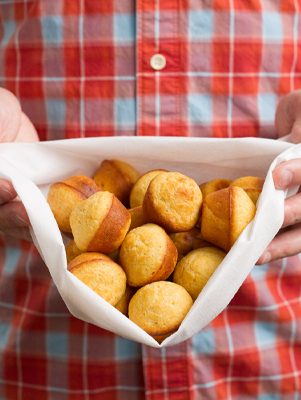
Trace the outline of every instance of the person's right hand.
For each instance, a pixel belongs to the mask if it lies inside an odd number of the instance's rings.
[[[36,130],[26,115],[22,112],[19,101],[12,93],[5,89],[0,88],[0,142],[35,142],[39,140]],[[30,222],[23,204],[19,201],[12,201],[18,196],[9,180],[0,179],[0,232],[22,239],[32,240],[29,231]]]

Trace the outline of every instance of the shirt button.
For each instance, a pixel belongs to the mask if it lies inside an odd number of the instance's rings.
[[[166,58],[161,54],[156,54],[151,57],[150,62],[151,67],[155,70],[162,70],[166,65]]]

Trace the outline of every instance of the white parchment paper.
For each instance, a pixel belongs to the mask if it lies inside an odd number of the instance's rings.
[[[111,138],[92,138],[64,140],[31,144],[23,144],[6,143],[0,144],[0,178],[9,179],[13,184],[28,213],[32,226],[31,233],[36,246],[45,262],[56,285],[69,310],[74,316],[125,337],[155,347],[174,345],[185,340],[199,331],[217,316],[229,303],[266,247],[282,226],[284,199],[296,193],[298,187],[287,191],[275,190],[271,173],[275,166],[283,161],[301,157],[301,145],[293,145],[287,142],[252,138],[232,139],[147,137],[113,137]],[[249,224],[213,275],[199,296],[177,332],[168,338],[160,346],[155,340],[67,271],[66,259],[63,238],[46,200],[48,190],[51,184],[77,174],[82,174],[92,177],[103,159],[116,158],[130,163],[141,173],[160,168],[185,174],[200,184],[209,180],[220,178],[234,179],[250,175],[267,179],[257,205],[257,212],[254,220]]]

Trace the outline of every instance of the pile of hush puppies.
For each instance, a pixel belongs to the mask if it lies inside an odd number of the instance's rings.
[[[84,175],[77,175],[53,184],[49,190],[47,200],[61,231],[71,234],[72,240],[66,248],[68,270],[100,296],[126,316],[160,343],[177,330],[201,291],[244,229],[255,216],[257,200],[262,190],[264,180],[257,177],[242,177],[233,181],[226,179],[218,179],[198,185],[194,180],[178,172],[172,172],[160,169],[152,170],[140,176],[134,167],[123,161],[113,159],[102,162],[92,178]]]

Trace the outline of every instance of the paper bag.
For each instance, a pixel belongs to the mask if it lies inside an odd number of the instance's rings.
[[[75,139],[29,144],[0,144],[0,178],[9,179],[13,184],[28,213],[32,226],[31,232],[35,244],[47,266],[58,289],[69,310],[74,316],[125,337],[155,347],[171,346],[189,338],[208,324],[225,308],[239,288],[264,250],[281,227],[283,219],[284,199],[296,192],[298,188],[287,191],[275,190],[271,173],[275,166],[282,161],[301,157],[301,145],[293,145],[287,142],[252,138],[232,139],[146,137],[114,137],[110,138],[95,138]],[[153,169],[163,169],[180,172],[192,178],[199,184],[217,178],[235,179],[244,176],[252,175],[267,179],[257,205],[256,217],[246,228],[204,288],[178,330],[160,345],[150,336],[80,281],[67,270],[65,250],[62,236],[46,200],[48,190],[51,184],[77,174],[82,174],[92,177],[103,159],[118,159],[131,163],[141,174]]]

